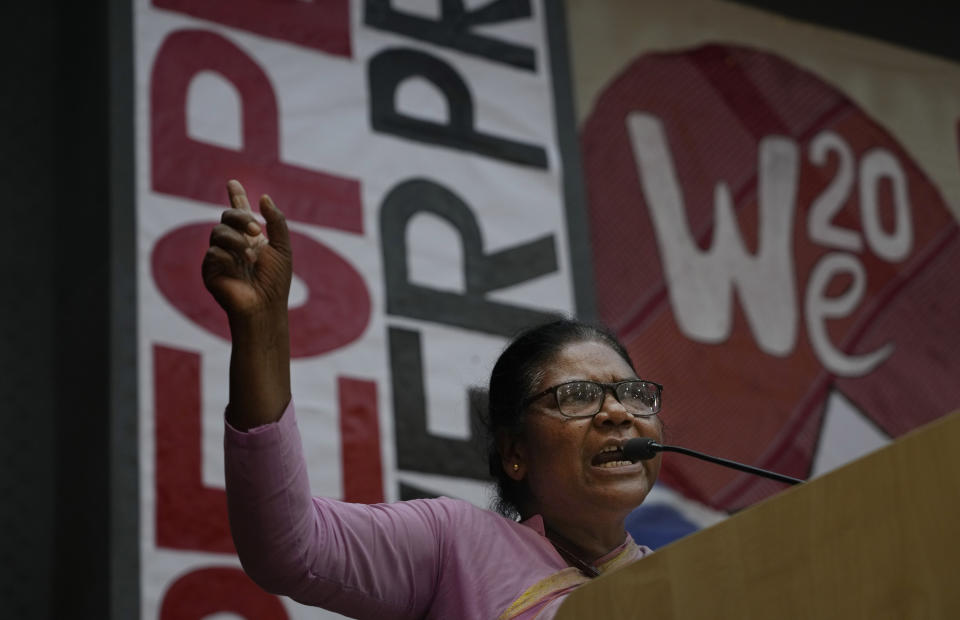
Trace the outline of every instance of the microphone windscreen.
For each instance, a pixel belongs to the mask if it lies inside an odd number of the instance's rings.
[[[655,449],[656,443],[653,439],[646,437],[641,437],[628,440],[623,447],[624,456],[631,461],[635,462],[639,460],[647,460],[653,458],[658,451]]]

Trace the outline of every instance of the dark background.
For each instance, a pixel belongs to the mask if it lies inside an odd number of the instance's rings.
[[[94,0],[90,2],[8,3],[5,7],[3,96],[0,100],[3,208],[0,344],[0,615],[10,619],[73,618],[136,619],[139,608],[138,536],[136,450],[136,384],[132,9],[130,1]],[[754,0],[741,3],[797,19],[873,37],[960,62],[960,48],[954,20],[915,3],[891,7],[845,0],[829,4]]]

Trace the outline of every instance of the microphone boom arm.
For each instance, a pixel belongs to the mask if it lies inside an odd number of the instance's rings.
[[[662,444],[650,441],[649,445],[653,450],[658,451],[675,452],[745,472],[757,475],[792,485],[805,482],[803,480],[751,466],[730,460],[701,453],[681,447]]]

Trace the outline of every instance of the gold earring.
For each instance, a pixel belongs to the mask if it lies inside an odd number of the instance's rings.
[[[519,464],[515,463],[513,465],[513,471],[516,472],[519,470]]]

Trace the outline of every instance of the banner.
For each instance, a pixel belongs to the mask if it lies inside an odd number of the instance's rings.
[[[665,440],[803,478],[817,475],[960,406],[960,291],[957,216],[960,211],[960,67],[952,63],[727,3],[521,0],[480,3],[356,0],[275,3],[261,0],[138,0],[135,4],[141,609],[143,618],[198,618],[228,613],[252,619],[336,617],[260,591],[240,570],[227,526],[222,455],[223,411],[227,403],[229,336],[225,316],[202,287],[200,265],[210,232],[226,205],[226,180],[238,178],[253,198],[269,192],[290,223],[295,270],[290,302],[293,392],[314,494],[365,503],[447,494],[487,506],[490,496],[478,418],[490,369],[507,340],[521,328],[560,315],[602,319],[627,343],[642,377],[664,384]],[[771,495],[783,486],[668,455],[657,488],[627,522],[637,542],[657,546]]]
[[[960,66],[868,40],[790,21],[727,2],[625,2],[569,3],[571,53],[589,208],[599,316],[621,335],[643,372],[663,383],[667,441],[804,478],[817,475],[960,407],[960,288],[957,219],[960,191],[957,138],[960,113]],[[660,480],[686,498],[725,512],[741,509],[783,488],[781,484],[678,457],[666,457]]]
[[[505,341],[519,329],[555,316],[588,313],[593,294],[582,280],[590,274],[584,211],[576,187],[575,129],[571,113],[561,18],[556,3],[515,2],[457,9],[456,3],[399,5],[384,0],[295,2],[142,0],[136,4],[138,227],[142,617],[197,618],[220,612],[252,618],[318,618],[324,613],[260,591],[239,569],[227,525],[222,462],[223,411],[226,404],[229,348],[226,318],[201,285],[200,266],[211,229],[226,206],[225,182],[236,177],[254,198],[269,192],[290,222],[295,272],[291,295],[292,385],[314,494],[354,501],[375,502],[442,494],[488,505],[486,461],[478,446],[477,395]]]

